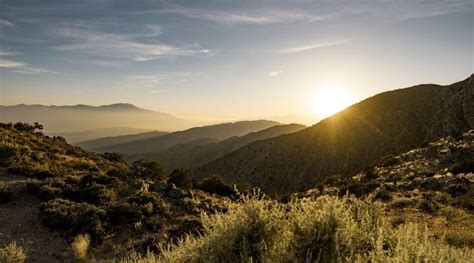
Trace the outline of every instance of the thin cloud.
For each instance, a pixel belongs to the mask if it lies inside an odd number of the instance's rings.
[[[172,7],[174,8],[146,11],[145,13],[155,12],[154,13],[176,14],[195,19],[204,20],[216,23],[229,25],[238,24],[254,24],[259,25],[275,23],[294,22],[313,22],[327,19],[329,15],[321,16],[317,16],[308,14],[301,12],[291,12],[280,10],[259,11],[247,12],[249,11],[241,12],[233,12],[212,10],[188,8],[186,7]]]
[[[25,67],[26,65],[25,63],[9,60],[4,59],[0,59],[0,68],[6,68],[13,69]]]
[[[14,24],[6,20],[2,19],[0,19],[0,27],[13,27],[14,25]]]
[[[56,49],[65,51],[78,52],[89,54],[118,58],[129,59],[136,61],[147,61],[163,57],[188,56],[195,56],[200,55],[207,56],[215,54],[207,49],[203,49],[195,46],[191,47],[179,47],[158,42],[152,43],[143,43],[138,41],[136,35],[130,34],[112,34],[83,29],[84,28],[67,27],[55,31],[56,35],[73,40],[74,43],[56,47]],[[152,36],[159,34],[158,28],[155,28],[149,32]]]
[[[472,1],[443,1],[441,2],[432,2],[422,3],[415,7],[411,6],[411,8],[407,10],[407,12],[402,15],[400,19],[412,19],[430,17],[446,15],[462,12],[471,11],[472,13],[473,4],[472,6]]]
[[[163,84],[181,83],[190,81],[190,78],[195,76],[200,75],[200,73],[188,72],[166,72],[157,74],[149,75],[131,75],[126,77],[126,81],[127,85],[126,86],[145,88],[155,88]]]
[[[322,42],[308,45],[298,46],[286,48],[284,49],[278,50],[274,53],[286,54],[293,53],[297,53],[311,50],[326,47],[339,45],[347,43],[351,41],[352,40],[343,40],[339,41],[327,42]]]
[[[277,71],[273,71],[268,73],[269,76],[272,77],[276,77],[284,72],[281,70]]]
[[[20,61],[15,61],[13,60],[0,58],[0,68],[8,69],[15,73],[30,74],[48,73],[51,74],[64,75],[64,74],[57,72],[45,69],[40,68],[32,67],[28,64]],[[10,56],[15,54],[17,54],[13,52],[3,51],[0,50],[0,56]]]

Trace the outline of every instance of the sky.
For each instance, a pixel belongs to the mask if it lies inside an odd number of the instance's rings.
[[[202,119],[288,118],[297,122],[312,121],[325,117],[325,111],[319,109],[341,104],[338,97],[344,97],[344,103],[350,104],[384,91],[425,83],[449,84],[467,78],[474,70],[474,13],[472,0],[403,0],[341,1],[337,0],[249,1],[158,1],[146,0],[124,1],[119,0],[47,1],[0,0],[0,105],[25,104],[65,105],[80,104],[100,105],[122,102],[183,117]],[[338,90],[327,97],[318,97],[324,90]]]

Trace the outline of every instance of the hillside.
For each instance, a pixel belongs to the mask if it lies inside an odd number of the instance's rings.
[[[45,126],[45,132],[57,135],[67,134],[73,132],[78,132],[88,130],[106,128],[123,127],[125,123],[127,127],[151,130],[170,131],[179,130],[191,127],[196,123],[175,117],[169,114],[142,109],[130,104],[115,104],[99,106],[80,105],[70,106],[59,106],[29,105],[21,104],[13,106],[0,106],[0,122],[18,122],[18,121],[30,123],[39,122]],[[112,136],[121,134],[108,133],[100,136]]]
[[[301,194],[290,202],[271,199],[256,191],[248,195],[241,195],[216,177],[194,180],[182,169],[166,175],[156,162],[139,161],[129,166],[116,154],[99,155],[68,144],[63,138],[44,136],[36,127],[25,124],[0,124],[0,261],[26,257],[27,261],[50,262],[100,261],[117,262],[238,262],[242,255],[255,261],[300,262],[319,254],[326,260],[337,258],[342,262],[371,262],[376,260],[402,262],[415,259],[437,262],[466,262],[473,254],[474,238],[469,230],[474,220],[472,213],[472,162],[474,142],[473,131],[456,138],[445,138],[401,155],[384,158],[355,176],[324,181],[315,189]],[[326,195],[343,195],[346,190],[360,197],[370,194],[387,205],[346,196],[341,198]]]
[[[133,134],[128,134],[119,136],[115,136],[103,137],[97,139],[84,141],[80,141],[74,144],[83,148],[94,152],[97,148],[108,147],[113,145],[125,143],[137,140],[145,139],[162,136],[168,134],[167,132],[150,131],[152,132],[145,132]]]
[[[221,140],[229,138],[233,136],[240,136],[252,132],[268,128],[280,124],[276,122],[264,120],[257,120],[255,121],[243,121],[232,123],[226,123],[193,128],[182,131],[173,132],[169,134],[155,138],[144,139],[105,147],[97,148],[95,152],[115,152],[125,154],[134,154],[147,153],[151,152],[156,153],[163,151],[177,144],[183,144],[198,139],[204,138]]]
[[[25,249],[29,258],[42,262],[71,262],[73,255],[70,244],[76,235],[87,234],[90,238],[91,251],[96,259],[107,258],[127,254],[132,251],[144,253],[148,250],[158,251],[159,245],[176,240],[186,234],[199,230],[201,225],[197,216],[202,212],[214,213],[222,208],[226,196],[236,195],[232,188],[215,179],[204,181],[192,181],[186,173],[166,175],[158,164],[153,162],[138,162],[129,167],[117,154],[99,155],[68,144],[63,138],[46,136],[28,125],[0,124],[0,261],[4,260],[1,248],[10,242],[15,241]]]
[[[308,189],[328,176],[353,173],[365,167],[375,160],[389,154],[401,153],[438,138],[450,135],[458,135],[474,127],[474,82],[471,77],[463,81],[445,86],[427,84],[381,93],[354,105],[326,119],[311,127],[295,133],[252,143],[210,163],[194,170],[194,176],[199,178],[215,174],[230,182],[247,183],[257,186],[270,193],[286,193],[294,191]]]
[[[285,134],[293,133],[301,130],[305,128],[305,126],[297,124],[289,124],[287,125],[278,125],[259,131],[254,132],[241,136],[236,136],[217,142],[204,144],[203,142],[197,146],[195,142],[191,144],[178,144],[160,153],[153,154],[153,153],[130,156],[124,157],[128,161],[133,161],[142,158],[159,162],[165,170],[171,171],[178,168],[189,168],[198,166],[219,158],[248,144],[255,141],[271,138]]]

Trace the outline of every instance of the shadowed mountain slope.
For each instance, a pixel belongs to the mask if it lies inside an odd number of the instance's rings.
[[[290,124],[286,125],[278,125],[259,131],[250,133],[243,136],[235,136],[222,141],[211,143],[205,143],[192,141],[192,143],[182,144],[178,144],[161,153],[152,154],[153,153],[130,156],[125,158],[129,161],[133,161],[142,158],[157,161],[162,165],[165,170],[171,170],[179,168],[189,168],[198,166],[216,159],[224,155],[255,141],[271,138],[285,134],[293,133],[301,130],[305,128],[305,125],[295,124]]]
[[[472,76],[466,80],[446,86],[427,84],[382,93],[367,99],[308,128],[299,132],[252,143],[193,171],[196,177],[203,177],[213,173],[229,181],[239,183],[248,183],[260,187],[268,192],[278,194],[307,189],[326,177],[338,174],[349,174],[361,169],[380,157],[406,151],[438,138],[450,135],[458,135],[474,127],[474,82]]]
[[[189,142],[198,139],[204,138],[222,140],[234,136],[240,136],[252,132],[268,128],[279,124],[278,122],[263,120],[258,120],[254,121],[243,121],[232,123],[219,124],[193,128],[182,131],[175,132],[156,138],[152,138],[134,141],[132,142],[119,144],[107,147],[102,147],[95,150],[98,152],[116,152],[126,154],[136,154],[153,152],[156,153],[163,151],[175,145]]]

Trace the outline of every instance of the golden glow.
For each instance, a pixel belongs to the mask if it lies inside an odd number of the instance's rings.
[[[328,117],[344,109],[352,104],[354,100],[350,92],[342,88],[334,86],[325,86],[316,90],[313,96],[312,106],[315,117],[324,118]]]

